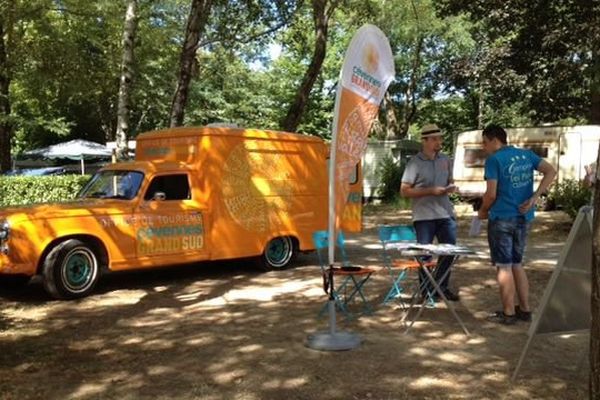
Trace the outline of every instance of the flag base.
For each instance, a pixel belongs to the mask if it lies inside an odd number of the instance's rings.
[[[361,343],[361,339],[357,334],[346,332],[337,332],[333,333],[327,332],[318,332],[308,336],[306,346],[315,350],[326,351],[339,351],[350,350],[358,347]]]
[[[328,302],[329,322],[329,332],[319,332],[309,335],[307,339],[306,346],[315,350],[328,351],[339,351],[350,350],[358,347],[362,341],[359,335],[347,332],[336,332],[335,302],[332,299]]]

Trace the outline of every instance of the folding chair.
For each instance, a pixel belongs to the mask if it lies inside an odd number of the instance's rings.
[[[382,244],[383,252],[384,266],[388,271],[392,282],[392,286],[381,303],[384,305],[394,300],[399,300],[401,306],[406,311],[407,307],[402,297],[404,290],[402,283],[406,280],[410,270],[418,271],[421,267],[420,263],[411,256],[410,259],[401,255],[399,250],[405,243],[408,247],[411,243],[416,244],[417,242],[416,233],[413,227],[409,225],[388,225],[379,227],[378,232],[380,240]],[[410,304],[412,304],[416,294],[420,293],[421,289],[420,284],[412,295]],[[435,268],[436,262],[430,261],[423,265],[428,268]],[[434,304],[430,294],[428,297],[430,304]]]
[[[347,257],[344,245],[344,236],[342,232],[338,232],[337,239],[335,243],[336,247],[342,258],[341,267],[333,267],[333,276],[329,274],[328,254],[329,238],[328,231],[317,231],[313,233],[313,240],[318,257],[320,266],[324,279],[324,290],[333,297],[335,303],[338,308],[349,320],[353,317],[348,307],[350,302],[354,300],[357,296],[361,301],[363,314],[371,314],[372,310],[370,305],[364,295],[363,287],[370,277],[374,270],[368,268],[351,265]],[[330,287],[329,279],[337,277],[337,287],[333,288],[332,293],[329,293]],[[327,303],[319,311],[319,317],[323,314],[327,308]]]

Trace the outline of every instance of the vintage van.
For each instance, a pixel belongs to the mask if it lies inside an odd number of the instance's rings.
[[[594,125],[584,126],[548,126],[506,129],[509,144],[530,149],[554,166],[557,171],[557,183],[569,179],[583,180],[586,175],[586,168],[595,165],[600,141],[600,126]],[[459,134],[456,141],[453,172],[455,183],[458,187],[459,194],[464,198],[475,202],[482,197],[485,191],[484,170],[486,155],[482,147],[482,141],[481,130],[471,130]],[[536,174],[536,183],[541,179],[541,174]]]
[[[73,202],[0,209],[0,273],[26,278],[38,274],[42,276],[46,291],[55,298],[74,298],[89,295],[102,272],[146,268],[201,261],[252,257],[263,269],[275,269],[287,267],[298,252],[314,250],[311,234],[327,227],[328,183],[328,146],[321,139],[305,135],[260,130],[206,127],[202,128],[177,128],[138,135],[135,161],[108,165],[95,174]],[[358,167],[344,216],[344,230],[359,231],[361,226],[361,180]]]

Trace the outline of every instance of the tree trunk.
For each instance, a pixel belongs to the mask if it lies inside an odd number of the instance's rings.
[[[204,31],[212,5],[212,0],[193,0],[186,28],[186,32],[181,54],[177,86],[172,104],[170,118],[170,127],[182,126],[192,74],[198,44],[201,36]]]
[[[400,130],[398,124],[398,119],[396,113],[395,105],[388,90],[386,92],[383,100],[384,102],[384,106],[386,119],[385,134],[385,138],[389,140],[392,139],[399,138]]]
[[[2,15],[0,15],[0,172],[8,171],[11,167],[11,147],[12,127],[10,123],[10,115],[11,111],[9,95],[10,79],[10,71],[8,63],[7,50],[5,42],[5,21]]]
[[[400,128],[399,137],[406,137],[411,123],[416,113],[416,96],[417,82],[419,79],[419,71],[421,59],[421,53],[424,39],[423,36],[418,36],[416,44],[411,69],[410,81],[405,91],[405,98],[402,123]]]
[[[123,49],[117,115],[117,127],[115,136],[117,153],[117,159],[123,160],[128,158],[128,149],[127,138],[129,131],[129,118],[130,94],[132,86],[134,62],[134,43],[136,35],[137,23],[137,0],[128,0],[124,26],[122,45]]]
[[[282,123],[283,130],[291,132],[295,132],[299,124],[305,109],[310,93],[319,74],[326,54],[326,46],[327,42],[329,17],[337,5],[337,1],[332,1],[328,8],[327,6],[328,0],[312,0],[313,10],[313,17],[315,28],[315,47],[312,59],[294,99],[289,108],[287,114]]]
[[[484,121],[485,116],[484,107],[485,109],[484,92],[484,86],[481,80],[480,80],[479,84],[478,97],[478,103],[477,108],[478,112],[477,119],[477,125],[478,129],[482,129],[484,128],[485,120]]]
[[[591,278],[592,289],[591,294],[591,318],[592,316],[590,335],[590,357],[589,398],[595,400],[600,399],[600,180],[598,180],[598,168],[597,170],[595,184],[593,207],[594,211],[593,220],[593,236],[592,253],[593,251]],[[600,165],[600,151],[599,149],[596,165]]]
[[[600,173],[600,147],[596,163],[596,173],[594,197],[593,240],[592,250],[593,254],[591,277],[592,288],[591,295],[591,310],[590,351],[589,398],[595,400],[600,399],[600,181],[597,174]],[[592,57],[592,63],[593,69],[592,73],[591,92],[592,99],[591,106],[591,124],[600,124],[600,54],[597,46],[593,46]],[[593,35],[596,43],[600,45],[597,35]]]

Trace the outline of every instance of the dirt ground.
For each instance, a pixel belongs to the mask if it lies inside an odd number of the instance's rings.
[[[348,399],[385,400],[408,399],[582,399],[587,397],[588,366],[586,350],[590,339],[587,335],[536,337],[516,383],[509,380],[528,336],[528,323],[504,327],[484,321],[486,314],[499,308],[495,275],[486,258],[462,258],[454,267],[451,285],[460,291],[461,299],[456,308],[471,334],[468,338],[443,304],[426,310],[409,333],[405,334],[398,305],[379,305],[391,282],[385,273],[376,273],[364,288],[375,307],[375,314],[348,321],[339,318],[338,329],[359,334],[363,341],[357,349],[341,352],[320,352],[305,347],[308,334],[329,329],[327,318],[316,318],[325,299],[316,254],[301,255],[292,269],[259,274],[245,262],[200,264],[168,269],[105,276],[94,295],[74,302],[49,301],[36,279],[20,290],[0,287],[0,399],[286,399]],[[562,212],[539,213],[531,233],[526,260],[534,309],[539,303],[571,226]],[[348,236],[348,256],[357,263],[376,266],[382,263],[375,227],[383,223],[409,223],[409,214],[378,207],[366,212],[364,233]],[[487,254],[486,237],[468,238],[469,212],[464,208],[459,219],[459,242]]]

